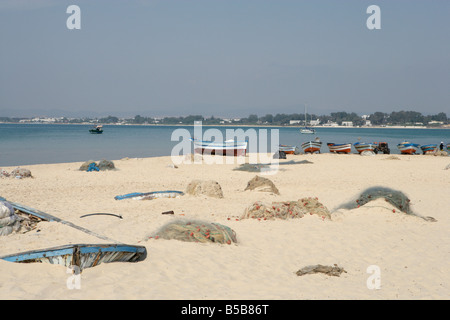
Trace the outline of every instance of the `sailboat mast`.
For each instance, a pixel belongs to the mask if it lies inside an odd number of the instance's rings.
[[[307,106],[305,103],[305,127],[307,127]]]

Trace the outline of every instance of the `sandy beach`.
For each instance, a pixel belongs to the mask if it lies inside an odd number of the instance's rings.
[[[82,162],[23,166],[31,171],[33,178],[0,178],[0,195],[10,201],[37,209],[122,243],[145,246],[148,254],[144,261],[134,263],[118,262],[99,265],[82,271],[80,289],[69,289],[67,268],[59,265],[33,263],[29,264],[14,263],[0,260],[0,299],[127,299],[183,300],[198,299],[225,300],[243,299],[282,300],[329,299],[450,299],[450,218],[449,214],[450,170],[444,170],[450,164],[450,157],[417,155],[393,155],[361,156],[356,154],[340,155],[339,154],[288,155],[284,163],[294,160],[295,164],[280,165],[277,173],[270,175],[234,170],[239,164],[203,164],[185,163],[173,168],[171,157],[112,159],[117,170],[94,172],[79,171]],[[14,233],[0,238],[0,255],[78,243],[98,244],[107,241],[57,222],[40,222],[37,228],[26,233]],[[236,232],[237,242],[229,244],[201,243],[149,238],[159,228],[177,219],[186,220],[192,219],[223,224]],[[306,215],[301,219],[274,220],[240,219],[246,208],[256,202],[295,201],[305,197],[316,197],[331,213],[331,220],[315,215]],[[336,209],[342,204],[357,198],[366,188],[381,186],[401,191],[410,199],[411,210],[421,216],[435,218],[434,222],[403,213],[384,200],[379,199],[353,209]],[[149,200],[114,200],[115,196],[129,193],[168,190],[185,191],[189,183],[196,179],[217,181],[223,190],[223,198],[185,194],[181,197]],[[295,273],[303,267],[318,264],[330,266],[337,265],[347,271],[337,277],[319,273],[299,276]],[[266,177],[276,185],[280,193],[243,190],[255,175]],[[368,286],[371,265],[379,268],[380,288]],[[79,216],[98,212],[120,214],[123,219],[112,216]],[[175,214],[161,214],[172,209]],[[10,171],[16,167],[3,167]]]

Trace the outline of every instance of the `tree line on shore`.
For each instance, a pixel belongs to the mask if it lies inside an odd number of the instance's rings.
[[[261,116],[251,113],[248,117],[229,119],[211,116],[210,118],[199,115],[194,115],[174,117],[146,117],[137,115],[133,118],[119,118],[114,116],[110,116],[101,118],[75,118],[69,119],[65,117],[58,118],[53,122],[60,123],[92,123],[115,124],[119,123],[126,124],[160,124],[175,125],[182,124],[191,125],[196,121],[201,121],[206,125],[236,124],[247,125],[276,125],[280,126],[289,125],[293,122],[300,121],[303,125],[305,122],[305,114],[279,114],[274,115],[268,114]],[[423,115],[419,112],[413,111],[401,111],[388,113],[378,112],[362,117],[353,112],[349,113],[343,111],[341,112],[335,112],[328,115],[324,115],[306,114],[307,121],[316,120],[321,124],[334,123],[341,126],[343,122],[352,122],[353,126],[365,126],[369,120],[371,125],[379,126],[388,125],[413,125],[436,126],[449,124],[450,120],[444,112],[433,115]],[[18,122],[32,119],[20,118],[0,117],[0,122]]]

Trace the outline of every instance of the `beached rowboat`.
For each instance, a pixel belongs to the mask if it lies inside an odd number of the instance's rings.
[[[414,154],[419,150],[420,146],[419,144],[410,143],[410,142],[405,141],[397,145],[398,149],[400,150],[401,154]]]
[[[364,143],[358,142],[353,144],[356,150],[360,153],[364,152],[365,151],[372,151],[372,153],[377,146],[377,144],[373,143]]]
[[[93,267],[102,263],[121,262],[137,262],[145,259],[147,252],[145,246],[139,246],[123,244],[73,244],[38,250],[34,250],[0,257],[0,259],[12,262],[23,263],[46,263],[63,265],[67,267],[76,266],[82,270],[88,268]]]
[[[233,140],[228,140],[223,142],[219,142],[205,141],[191,139],[194,144],[194,152],[199,154],[212,155],[237,156],[245,156],[247,149],[247,141],[237,142]]]
[[[281,145],[279,145],[279,151],[281,151],[285,153],[286,154],[298,154],[299,152],[299,150],[297,146]]]
[[[320,154],[320,150],[322,143],[321,141],[316,140],[314,141],[309,141],[302,143],[301,147],[305,153],[310,153],[319,152]]]
[[[327,143],[327,147],[328,146],[331,153],[350,153],[351,151],[351,143],[347,144],[343,144]]]
[[[437,149],[437,144],[430,144],[426,145],[423,145],[420,147],[423,153],[423,154],[432,153]]]

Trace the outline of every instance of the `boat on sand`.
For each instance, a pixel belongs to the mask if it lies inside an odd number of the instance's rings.
[[[331,143],[327,143],[327,145],[331,153],[343,153],[347,154],[351,152],[351,143],[345,144],[339,144]]]

